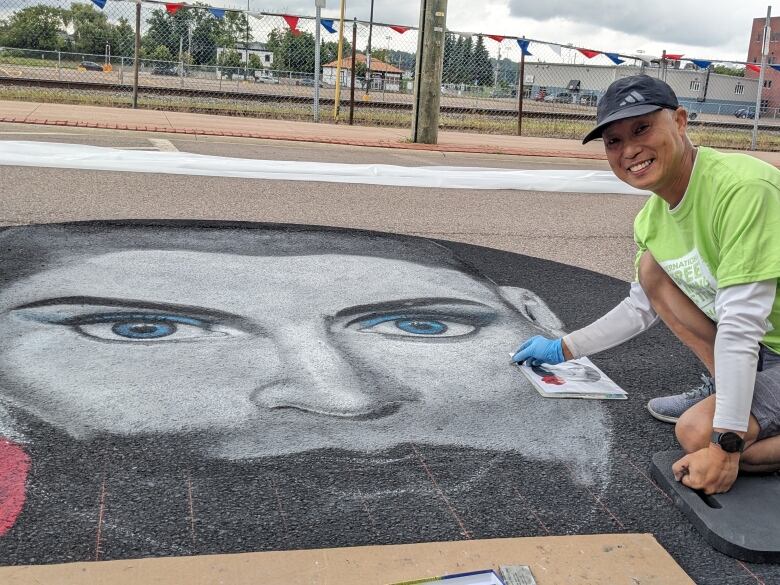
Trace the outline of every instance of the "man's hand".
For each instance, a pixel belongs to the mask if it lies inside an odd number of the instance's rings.
[[[739,453],[728,453],[724,451],[715,443],[685,456],[673,464],[672,469],[676,480],[690,488],[700,490],[709,495],[728,491],[736,480],[739,469]]]
[[[551,340],[541,336],[535,336],[524,342],[515,352],[511,359],[516,363],[521,363],[526,362],[532,366],[536,366],[546,363],[552,365],[558,364],[566,360],[562,339]]]

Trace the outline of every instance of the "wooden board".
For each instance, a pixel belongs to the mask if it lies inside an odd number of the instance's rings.
[[[214,585],[218,584],[241,585],[298,585],[377,585],[432,576],[491,568],[498,570],[501,565],[529,565],[538,584],[619,585],[690,585],[694,583],[650,534],[602,534],[601,535],[518,538],[323,549],[94,562],[0,568],[0,582],[4,585],[105,585]]]

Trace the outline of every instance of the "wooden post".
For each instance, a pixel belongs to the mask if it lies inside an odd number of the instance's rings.
[[[414,86],[414,101],[411,140],[416,143],[436,144],[438,139],[438,130],[446,18],[447,0],[421,0],[420,20]]]
[[[350,93],[349,125],[353,125],[354,116],[355,96],[356,68],[356,41],[357,23],[356,18],[353,21],[351,61]]]

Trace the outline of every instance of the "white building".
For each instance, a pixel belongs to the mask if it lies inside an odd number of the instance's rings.
[[[248,46],[241,42],[238,42],[234,48],[217,47],[217,60],[223,52],[236,50],[241,55],[241,60],[248,60],[248,55],[256,55],[262,64],[263,68],[272,68],[273,64],[273,52],[267,50],[265,43],[255,42],[249,42]]]
[[[401,69],[372,57],[371,62],[372,89],[391,91],[400,91],[402,77],[404,73]],[[338,60],[322,65],[322,80],[324,84],[335,85]],[[352,63],[351,57],[341,59],[341,87],[350,87]],[[356,87],[364,88],[365,84],[365,75],[356,77]],[[366,63],[366,58],[364,54],[356,53],[357,64]]]
[[[612,66],[525,62],[524,90],[530,99],[544,99],[544,97],[570,94],[573,102],[594,105],[612,82],[619,78],[640,74],[663,78],[673,88],[681,105],[695,112],[731,114],[739,108],[754,106],[758,89],[758,80],[714,73],[710,70],[669,68],[663,69],[657,66],[644,65],[640,66],[629,65]]]

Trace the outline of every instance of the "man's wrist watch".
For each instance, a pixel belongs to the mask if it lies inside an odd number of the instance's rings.
[[[745,442],[737,433],[729,431],[723,432],[713,431],[711,437],[711,443],[717,444],[724,452],[731,453],[742,453],[745,447]]]

